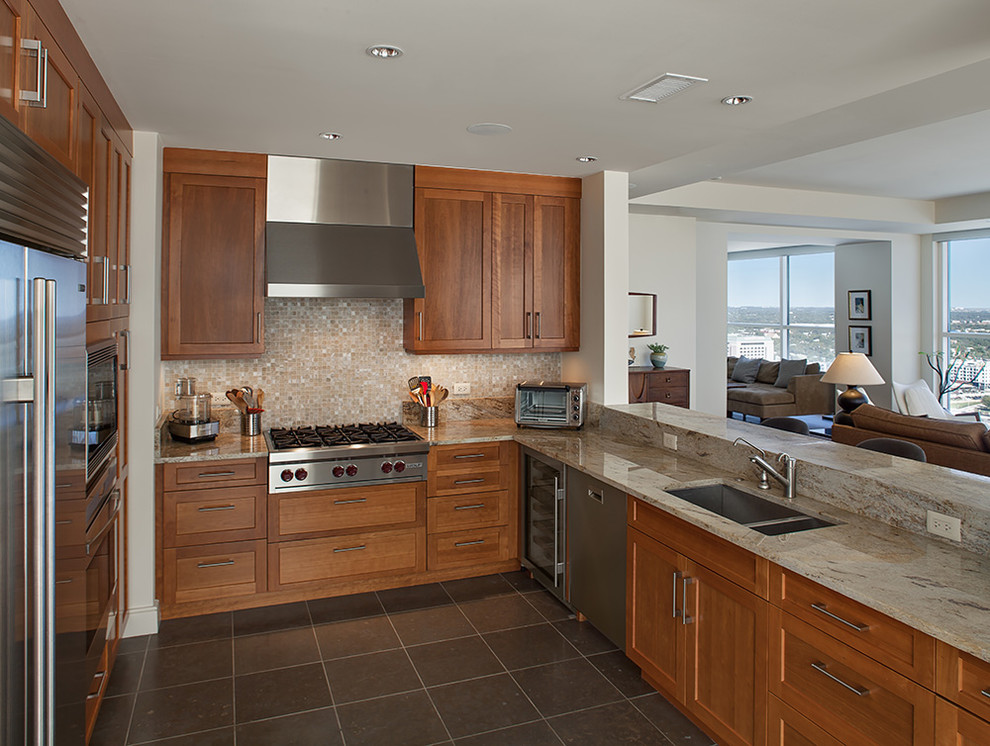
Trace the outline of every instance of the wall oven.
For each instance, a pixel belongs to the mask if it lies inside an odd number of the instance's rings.
[[[85,401],[77,402],[75,424],[71,433],[71,444],[78,449],[85,449],[87,481],[92,479],[115,451],[118,438],[117,386],[118,356],[117,341],[112,339],[89,344],[87,348],[87,395]]]
[[[87,517],[91,515],[85,537],[85,614],[86,656],[88,680],[93,681],[97,696],[105,681],[106,671],[100,669],[106,665],[103,654],[107,641],[117,638],[119,557],[118,546],[118,519],[120,504],[120,492],[116,484],[116,460],[111,459],[92,485],[87,496]]]

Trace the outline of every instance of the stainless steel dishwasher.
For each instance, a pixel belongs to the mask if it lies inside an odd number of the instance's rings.
[[[570,604],[590,621],[590,623],[622,650],[625,646],[626,494],[568,466],[566,474],[567,541],[569,560]]]

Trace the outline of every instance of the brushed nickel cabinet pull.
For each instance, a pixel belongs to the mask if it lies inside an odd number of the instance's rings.
[[[468,541],[462,542],[455,542],[454,547],[462,547],[466,546],[477,545],[485,543],[484,538],[479,540]]]
[[[55,521],[56,526],[57,525],[70,525],[74,522],[70,519],[66,519],[64,520],[59,520]]]
[[[484,503],[479,504],[465,505],[459,506],[455,506],[454,510],[462,510],[477,509],[485,507]]]
[[[262,336],[262,312],[257,312],[256,317],[256,341],[260,343]]]
[[[417,312],[418,320],[418,325],[419,329],[418,340],[421,341],[423,340],[423,311]]]
[[[828,672],[826,664],[819,662],[811,664],[812,668],[826,676],[826,677],[839,684],[848,690],[860,696],[864,696],[870,694],[869,690],[862,687],[851,685],[832,674]]]
[[[453,484],[457,485],[486,482],[486,478],[474,478],[476,479],[459,480],[455,480]]]
[[[225,505],[221,506],[214,506],[202,507],[198,508],[198,512],[214,512],[219,511],[234,510],[236,506],[234,505]]]
[[[672,581],[672,618],[677,618],[680,614],[680,613],[677,607],[677,586],[681,576],[680,571],[674,571]]]
[[[69,579],[55,580],[56,585],[61,584],[70,584],[74,581],[70,577]]]
[[[531,339],[533,327],[532,326],[532,313],[527,311],[525,315],[526,317],[525,326],[526,330],[525,337],[527,339]]]
[[[688,625],[693,622],[693,618],[688,616],[687,612],[688,608],[687,597],[687,587],[693,580],[692,578],[685,576],[682,579],[682,602],[683,606],[681,614],[682,622],[683,625]]]
[[[201,569],[217,567],[234,565],[236,561],[232,560],[223,561],[211,563],[198,563],[197,568]]]
[[[235,476],[237,472],[231,471],[225,472],[217,472],[199,473],[198,478],[217,477]]]
[[[20,91],[20,99],[32,107],[47,108],[47,62],[48,50],[44,48],[40,40],[32,39],[21,39],[20,45],[23,50],[32,50],[36,52],[37,58],[37,67],[36,90],[32,91],[24,90]]]
[[[827,610],[825,603],[812,603],[811,608],[859,632],[867,631],[869,629],[869,625],[863,625],[850,622]]]
[[[366,548],[366,545],[362,545],[358,546],[342,548],[334,548],[333,552],[338,553],[354,551],[363,550]]]
[[[990,698],[990,690],[986,689],[982,689],[980,693],[984,696]]]
[[[535,335],[537,339],[541,338],[541,312],[537,311],[539,312],[535,312],[536,330]]]
[[[336,505],[351,504],[362,503],[366,502],[367,498],[357,498],[359,499],[339,500],[335,500],[334,503]]]
[[[458,454],[453,457],[456,459],[461,459],[480,458],[486,455],[482,453],[475,453],[473,454]]]

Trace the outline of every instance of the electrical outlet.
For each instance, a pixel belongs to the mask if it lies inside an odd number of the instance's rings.
[[[927,530],[932,534],[958,542],[961,542],[961,519],[927,510]]]
[[[675,451],[677,450],[677,436],[671,433],[663,433],[663,444],[664,448]]]
[[[469,383],[465,382],[459,383],[454,383],[452,389],[453,389],[452,393],[455,395],[469,395],[471,392],[471,387]]]

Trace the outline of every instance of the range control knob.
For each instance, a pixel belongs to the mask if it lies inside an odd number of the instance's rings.
[[[391,462],[386,462],[381,463],[381,471],[386,474],[390,474],[393,470],[393,466]]]
[[[346,475],[354,477],[358,472],[358,467],[353,464],[351,464],[346,467]]]
[[[345,472],[344,467],[338,465],[333,467],[332,471],[333,477],[339,478],[343,476]]]
[[[289,469],[284,469],[280,475],[282,481],[287,482],[291,481],[293,477],[293,472]]]
[[[400,473],[404,472],[406,465],[403,461],[395,461],[394,468],[395,472]]]
[[[308,476],[308,472],[303,468],[298,468],[295,472],[295,478],[301,481],[305,480]]]

